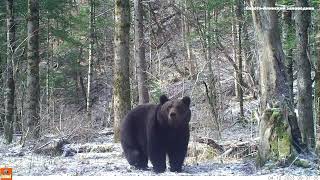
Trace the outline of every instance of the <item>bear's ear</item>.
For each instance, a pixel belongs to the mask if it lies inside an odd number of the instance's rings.
[[[169,100],[166,95],[161,95],[159,99],[160,101],[161,106],[163,104]]]
[[[190,97],[186,96],[184,98],[183,96],[182,102],[189,107],[190,105],[191,100]]]

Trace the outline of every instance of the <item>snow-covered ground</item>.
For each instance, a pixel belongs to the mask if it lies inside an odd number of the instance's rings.
[[[200,132],[205,129],[201,126],[199,134],[199,128],[191,132],[191,139],[189,151],[182,173],[173,173],[168,170],[164,173],[160,174],[155,174],[151,169],[152,165],[149,163],[150,169],[146,171],[134,169],[130,167],[122,153],[121,145],[117,143],[113,143],[112,135],[106,135],[112,129],[94,132],[88,143],[73,143],[65,145],[65,148],[77,150],[81,150],[81,152],[76,153],[72,156],[65,157],[64,155],[58,156],[53,156],[33,153],[31,144],[26,144],[23,148],[19,143],[19,138],[15,137],[14,143],[9,145],[4,145],[2,137],[0,137],[0,167],[12,167],[14,171],[14,175],[21,176],[31,175],[36,176],[59,175],[90,176],[90,175],[101,176],[113,175],[138,176],[152,176],[156,175],[171,176],[179,175],[180,176],[234,176],[279,175],[302,175],[306,176],[315,175],[320,175],[319,166],[316,162],[312,162],[310,167],[306,168],[299,167],[292,165],[285,167],[281,167],[274,165],[267,165],[262,168],[257,168],[255,161],[255,157],[239,158],[225,157],[221,158],[217,152],[207,145],[194,142],[197,137],[215,137],[215,130],[209,129],[212,134]],[[257,137],[257,123],[253,120],[252,112],[259,104],[257,100],[245,101],[244,107],[246,116],[249,123],[247,124],[237,123],[238,119],[239,105],[235,102],[230,103],[229,108],[225,110],[226,118],[223,124],[222,136],[220,141],[213,139],[221,145],[230,144],[239,142],[250,141]],[[193,123],[200,123],[205,117],[199,115]],[[39,143],[40,145],[45,144],[45,141]]]
[[[112,135],[110,136],[102,136],[98,137],[89,143],[83,144],[69,144],[69,146],[75,149],[79,147],[86,147],[91,150],[81,153],[77,153],[73,156],[68,157],[60,156],[53,157],[45,155],[41,155],[29,152],[26,147],[22,148],[17,144],[8,145],[0,144],[0,166],[8,166],[14,168],[14,174],[19,176],[32,175],[36,176],[59,175],[70,175],[83,176],[94,175],[98,176],[113,175],[124,175],[128,176],[132,175],[137,176],[170,175],[178,175],[182,176],[186,175],[191,176],[195,175],[199,176],[206,175],[212,176],[217,175],[221,176],[228,175],[242,175],[246,176],[257,175],[282,175],[286,174],[291,175],[319,175],[319,171],[317,166],[313,166],[309,168],[303,168],[293,165],[289,167],[283,168],[271,166],[260,169],[256,169],[254,158],[240,159],[231,158],[217,159],[213,158],[196,162],[189,160],[189,156],[186,160],[186,164],[182,173],[174,173],[167,171],[161,174],[155,174],[152,170],[144,171],[131,168],[122,154],[122,150],[120,144],[116,144],[112,143]],[[152,167],[150,163],[148,167]]]

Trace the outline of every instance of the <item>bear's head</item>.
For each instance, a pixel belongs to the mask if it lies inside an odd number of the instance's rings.
[[[167,96],[163,95],[160,98],[160,103],[161,107],[159,112],[160,114],[160,123],[164,125],[167,125],[171,127],[180,127],[188,124],[190,120],[191,116],[190,104],[191,100],[190,97],[186,96],[181,99],[168,99]]]

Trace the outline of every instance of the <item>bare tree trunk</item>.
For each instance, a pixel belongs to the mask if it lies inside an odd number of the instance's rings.
[[[258,147],[258,154],[260,165],[262,165],[269,160],[279,161],[284,158],[294,155],[295,150],[299,152],[303,151],[304,146],[303,146],[300,133],[295,116],[293,108],[293,104],[291,104],[289,87],[288,87],[284,64],[285,58],[282,47],[278,25],[278,19],[276,11],[269,11],[252,11],[252,15],[254,22],[255,29],[257,33],[257,39],[259,51],[260,69],[261,102],[260,103],[261,109],[264,113],[259,126],[260,141]],[[275,7],[275,0],[251,0],[251,7]]]
[[[289,97],[288,89],[286,81],[287,78],[285,73],[281,73],[281,70],[285,69],[284,65],[284,61],[285,57],[282,49],[282,45],[280,39],[280,35],[278,25],[278,19],[277,14],[272,11],[252,11],[253,14],[254,24],[257,31],[257,36],[259,45],[260,67],[261,94],[261,109],[263,110],[267,108],[267,104],[272,107],[274,104],[280,100],[286,100],[287,96]],[[264,2],[261,0],[253,0],[250,2],[254,3],[253,8],[256,5],[260,6],[273,7],[274,5],[274,0],[268,0]],[[280,96],[281,92],[285,96],[283,97]],[[279,64],[275,64],[276,61]],[[271,19],[268,21],[266,20]]]
[[[24,117],[26,117],[25,114],[25,103],[26,95],[25,97],[26,91],[26,87],[24,83],[21,87],[20,91],[17,94],[17,96],[20,96],[20,101],[16,101],[20,103],[19,115],[21,119],[21,124],[20,122],[21,128],[22,133],[24,133],[24,130],[28,129],[26,127],[27,124],[25,122]],[[21,95],[18,95],[19,94]]]
[[[16,48],[15,43],[16,39],[15,38],[15,31],[14,10],[14,1],[12,0],[7,0],[7,53],[6,76],[5,81],[6,79],[5,94],[5,117],[4,130],[5,138],[7,143],[12,143],[13,133],[14,108],[16,106],[14,105],[15,95],[15,85],[13,73],[13,69],[14,53]]]
[[[315,98],[316,116],[317,122],[320,127],[320,28],[319,24],[320,22],[320,18],[319,20],[320,15],[318,13],[318,18],[317,33],[316,38],[317,56],[317,61],[316,67],[317,67],[316,71],[315,80]]]
[[[28,47],[27,58],[28,62],[27,73],[27,81],[26,104],[26,116],[28,129],[27,133],[28,138],[39,138],[40,134],[40,118],[39,114],[40,110],[39,104],[40,98],[39,72],[39,64],[40,60],[39,55],[39,0],[28,0]]]
[[[237,41],[237,35],[236,20],[234,7],[233,4],[231,8],[232,18],[231,30],[232,32],[232,38],[233,54],[233,61],[236,66],[237,58],[238,55],[237,50],[237,45],[236,47]],[[234,93],[237,99],[239,98],[238,84],[237,79],[238,76],[237,75],[238,68],[236,69],[234,73],[235,78],[234,79],[234,85],[235,89]]]
[[[76,80],[77,88],[80,93],[79,92],[80,96],[79,99],[80,101],[83,100],[84,104],[87,105],[87,101],[86,90],[83,78],[81,71],[81,61],[83,53],[83,47],[81,46],[79,50],[80,51],[79,56],[77,62],[76,77],[77,75]]]
[[[114,71],[114,85],[113,89],[114,103],[114,141],[119,143],[120,137],[120,129],[121,121],[131,108],[130,85],[129,71],[130,57],[129,44],[130,22],[130,5],[129,0],[115,0],[115,31],[114,40],[115,44]]]
[[[186,55],[187,59],[186,59],[189,65],[189,74],[191,79],[195,78],[196,76],[197,65],[192,59],[192,49],[190,43],[190,38],[191,40],[190,33],[190,26],[186,16],[184,15],[183,14],[183,19],[184,39],[186,51]],[[186,12],[188,7],[187,6],[187,0],[184,0],[183,5],[184,11]]]
[[[301,129],[303,141],[311,150],[315,148],[315,123],[313,118],[312,93],[311,67],[311,61],[308,57],[307,53],[308,49],[308,29],[310,22],[311,18],[310,11],[297,11],[296,20],[297,51],[297,65],[298,97],[297,99],[298,103],[298,120],[300,129]],[[296,7],[308,7],[308,0],[296,0]]]
[[[152,50],[152,13],[151,4],[152,3],[148,2],[148,8],[149,6],[148,10],[149,8],[148,15],[149,15],[148,17],[148,21],[149,31],[148,29],[149,41],[148,43],[149,47],[149,65],[150,63],[148,70],[151,70],[153,69],[153,65],[154,61],[153,63]],[[153,73],[155,72],[151,71],[149,72],[151,73],[149,74],[154,75]]]
[[[5,83],[4,82],[5,80],[3,67],[1,65],[0,67],[0,78],[1,90],[2,88],[1,93],[0,91],[2,97],[5,97],[4,86]],[[1,113],[0,116],[0,128],[3,128],[4,127],[5,117],[4,113]],[[5,106],[4,99],[1,98],[0,107],[3,109],[5,109]],[[1,64],[5,64],[2,62],[4,61],[4,57],[0,55],[0,60]]]
[[[238,44],[237,58],[238,64],[238,71],[236,72],[237,78],[237,82],[236,84],[238,93],[238,98],[240,109],[240,120],[242,121],[244,120],[243,97],[243,82],[242,69],[243,71],[242,63],[243,59],[242,61],[242,35],[243,17],[243,2],[242,0],[238,0],[237,3],[237,8],[236,12],[238,28],[237,30],[238,40],[237,42]]]
[[[94,20],[95,12],[94,14],[95,4],[94,6],[95,1],[94,0],[90,0],[90,21],[89,25],[90,35],[89,39],[90,41],[89,45],[89,49],[88,68],[87,91],[86,98],[87,98],[86,102],[87,118],[88,122],[92,121],[91,120],[91,98],[90,90],[91,90],[92,77],[93,59],[94,55],[93,51],[94,41]]]
[[[204,46],[205,60],[208,65],[208,72],[209,70],[208,79],[209,79],[208,83],[208,87],[204,81],[204,83],[206,90],[206,92],[211,111],[212,117],[215,125],[218,132],[218,139],[221,139],[222,135],[221,134],[221,121],[220,123],[218,108],[219,110],[218,96],[217,87],[216,89],[217,82],[212,65],[212,38],[210,34],[211,28],[212,13],[215,16],[214,12],[210,12],[208,6],[206,11],[205,22],[205,29],[203,30],[204,34],[204,38],[203,36],[204,42],[203,41]],[[209,0],[207,0],[207,6],[209,5]]]
[[[15,88],[15,90],[14,97],[15,95],[14,102],[14,119],[13,128],[13,132],[17,134],[22,134],[22,128],[21,123],[22,125],[21,119],[22,119],[19,113],[18,108],[18,100],[19,100],[21,99],[17,99],[18,95],[17,88]],[[16,79],[15,76],[14,74],[14,79]]]
[[[135,34],[135,61],[137,64],[137,72],[138,88],[139,104],[149,103],[149,96],[146,79],[147,80],[146,68],[145,51],[144,33],[143,16],[143,9],[142,5],[141,0],[134,0],[134,8],[135,18],[134,22]]]
[[[232,6],[232,13],[234,14],[232,20],[232,32],[233,48],[234,60],[235,66],[237,66],[234,73],[235,77],[235,95],[239,102],[240,114],[240,118],[241,122],[244,118],[243,101],[243,92],[242,87],[243,83],[242,72],[242,47],[241,43],[242,23],[242,5],[242,1],[241,0],[237,0],[237,5],[236,10],[234,10],[234,6]]]
[[[46,119],[47,123],[47,127],[50,127],[50,121],[51,123],[50,114],[50,67],[51,57],[50,52],[51,54],[50,36],[50,20],[48,16],[47,23],[47,58],[46,75],[46,107],[47,115],[46,113],[47,118]]]
[[[248,86],[248,88],[253,98],[254,96],[254,99],[257,95],[255,91],[255,81],[256,83],[254,60],[252,52],[252,48],[250,44],[248,29],[248,23],[243,23],[243,49],[244,55],[243,68],[245,73],[244,84],[246,83]],[[245,18],[244,22],[249,21],[247,20],[249,19]],[[243,12],[247,12],[249,11],[245,11]]]
[[[284,22],[283,29],[283,36],[284,48],[284,52],[286,56],[285,64],[287,73],[288,75],[288,81],[290,92],[290,99],[291,103],[294,103],[293,84],[293,47],[293,40],[295,35],[294,32],[294,23],[292,17],[292,11],[283,11],[283,14],[282,14]]]

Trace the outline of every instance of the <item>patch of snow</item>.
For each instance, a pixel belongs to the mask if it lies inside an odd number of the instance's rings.
[[[182,173],[174,173],[167,170],[165,173],[159,174],[154,173],[151,169],[151,165],[149,162],[149,170],[138,170],[130,167],[123,155],[121,147],[119,143],[112,143],[112,136],[99,137],[100,141],[94,141],[90,143],[80,144],[70,144],[71,148],[82,147],[88,147],[92,149],[99,147],[108,147],[110,150],[103,153],[91,152],[77,153],[73,156],[69,157],[65,157],[61,156],[53,157],[35,154],[27,151],[22,157],[17,154],[23,149],[19,144],[9,145],[0,144],[0,158],[1,166],[9,166],[13,168],[15,172],[15,175],[21,176],[26,175],[36,176],[59,175],[89,176],[93,175],[98,176],[114,175],[131,176],[152,176],[156,175],[169,176],[195,176],[226,176],[235,175],[239,176],[264,175],[282,175],[286,174],[295,175],[316,175],[319,173],[316,167],[308,168],[302,168],[294,166],[282,168],[276,167],[270,169],[266,168],[258,170],[255,165],[254,159],[231,159],[226,158],[222,160],[213,159],[199,162],[195,162],[187,161]],[[105,143],[101,144],[100,140],[104,138]]]

